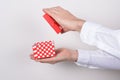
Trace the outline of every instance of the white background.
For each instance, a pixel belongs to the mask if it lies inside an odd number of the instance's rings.
[[[120,28],[120,0],[0,0],[0,80],[119,80],[120,78],[120,71],[110,70],[96,70],[85,68],[80,67],[72,63],[65,62],[56,64],[54,65],[38,63],[34,61],[33,61],[29,58],[29,54],[33,52],[32,51],[31,46],[37,41],[51,40],[55,40],[55,44],[56,48],[63,47],[75,49],[81,48],[82,49],[96,49],[94,48],[82,43],[79,38],[79,33],[73,32],[69,32],[62,35],[57,35],[54,31],[49,25],[43,18],[42,16],[43,14],[42,9],[48,7],[58,6],[58,5],[68,10],[78,17],[90,21],[96,22],[102,24],[111,28],[116,29]]]

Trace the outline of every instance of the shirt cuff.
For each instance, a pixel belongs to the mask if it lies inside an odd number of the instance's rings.
[[[85,67],[93,69],[97,69],[99,68],[91,65],[90,64],[91,59],[90,61],[91,57],[90,51],[78,49],[78,58],[77,62],[74,63],[77,64],[79,66]]]
[[[95,41],[96,32],[98,32],[97,29],[98,31],[100,27],[101,29],[101,25],[90,22],[85,22],[82,27],[80,34],[80,37],[83,42],[87,44],[92,45],[94,44],[95,45],[94,41],[95,43],[94,39]]]
[[[90,56],[89,52],[87,51],[82,50],[78,49],[78,59],[76,63],[75,61],[76,64],[84,67],[88,67],[89,66]]]

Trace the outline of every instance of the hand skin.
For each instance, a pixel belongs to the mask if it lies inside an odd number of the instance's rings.
[[[66,61],[75,62],[77,61],[78,54],[77,50],[72,50],[64,48],[62,48],[55,50],[55,51],[57,55],[54,57],[42,59],[37,59],[35,60],[32,53],[31,56],[30,54],[31,59],[37,61],[37,62],[46,63],[54,64],[60,62]]]
[[[43,9],[44,12],[48,14],[56,20],[60,25],[63,29],[63,33],[69,31],[79,31],[79,33],[82,27],[85,22],[85,20],[81,19],[78,18],[73,15],[68,11],[59,6],[56,7],[48,8]]]

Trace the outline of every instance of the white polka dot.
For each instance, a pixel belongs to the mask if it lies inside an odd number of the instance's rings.
[[[37,52],[38,55],[40,52]]]
[[[38,45],[40,45],[39,41],[37,44]]]
[[[39,51],[41,52],[41,48]]]
[[[39,55],[42,56],[42,54]]]
[[[46,56],[43,55],[42,57],[44,58]]]
[[[56,48],[53,47],[52,49],[54,50]]]
[[[40,56],[37,57],[40,58]]]
[[[37,57],[39,55],[35,54],[34,57]]]
[[[46,51],[46,49],[43,50]]]
[[[53,52],[53,50],[50,51]]]
[[[50,45],[55,45],[53,43]]]
[[[49,47],[46,46],[45,48],[47,49]]]
[[[37,47],[42,47],[40,45]]]
[[[39,50],[39,48],[36,49]]]
[[[42,46],[43,44],[44,43],[39,44]]]
[[[48,51],[45,52],[48,53]]]
[[[48,55],[46,53],[43,55]]]
[[[56,54],[54,51],[53,54]]]
[[[53,54],[50,56],[55,56]]]
[[[35,47],[37,46],[33,46],[33,49],[37,48]]]
[[[45,47],[45,45],[42,46]]]
[[[48,43],[47,46],[50,46]]]
[[[32,51],[35,53],[38,51],[36,50]]]
[[[43,49],[43,47],[40,48]]]
[[[48,44],[46,41],[45,44]]]
[[[41,43],[36,44],[39,46],[40,44]]]
[[[47,49],[50,50],[50,48]]]
[[[46,56],[49,57],[49,55]]]
[[[52,46],[49,47],[52,48]]]

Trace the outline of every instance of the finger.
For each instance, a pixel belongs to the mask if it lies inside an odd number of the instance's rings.
[[[59,26],[63,29],[61,29],[61,34],[65,33],[65,32],[62,26],[61,25]]]
[[[65,9],[60,6],[55,6],[57,7],[53,7],[50,9],[55,9],[57,11],[65,11]]]
[[[51,64],[56,64],[58,62],[50,62],[52,63],[48,63]]]
[[[33,61],[34,59],[33,54],[30,54],[30,57]]]
[[[37,59],[35,60],[43,63],[46,63],[53,62],[54,59],[52,58],[47,58],[45,59]]]
[[[58,48],[60,49],[55,49],[56,54],[57,53],[59,53],[64,49],[62,48]]]
[[[43,8],[43,12],[49,14],[51,16],[55,15],[55,14],[59,12],[55,9],[57,8],[45,8],[44,10]]]
[[[44,12],[49,15],[57,21],[58,17],[58,16],[57,13],[58,15],[57,11],[48,9],[43,9]]]
[[[45,8],[44,7],[43,12],[48,14],[49,12],[49,8]]]
[[[65,11],[65,9],[60,6],[55,7],[60,11],[64,11],[63,10]]]
[[[55,58],[52,57],[52,58],[41,59],[37,59],[36,61],[44,63],[51,63],[56,62]]]
[[[55,10],[57,12],[64,10],[65,9],[63,9],[59,6],[55,7],[52,7],[51,10]]]
[[[58,6],[57,7],[45,8],[44,7],[43,12],[47,13],[52,16],[54,16],[51,14],[62,14],[60,13],[64,11],[64,9],[62,7]]]

